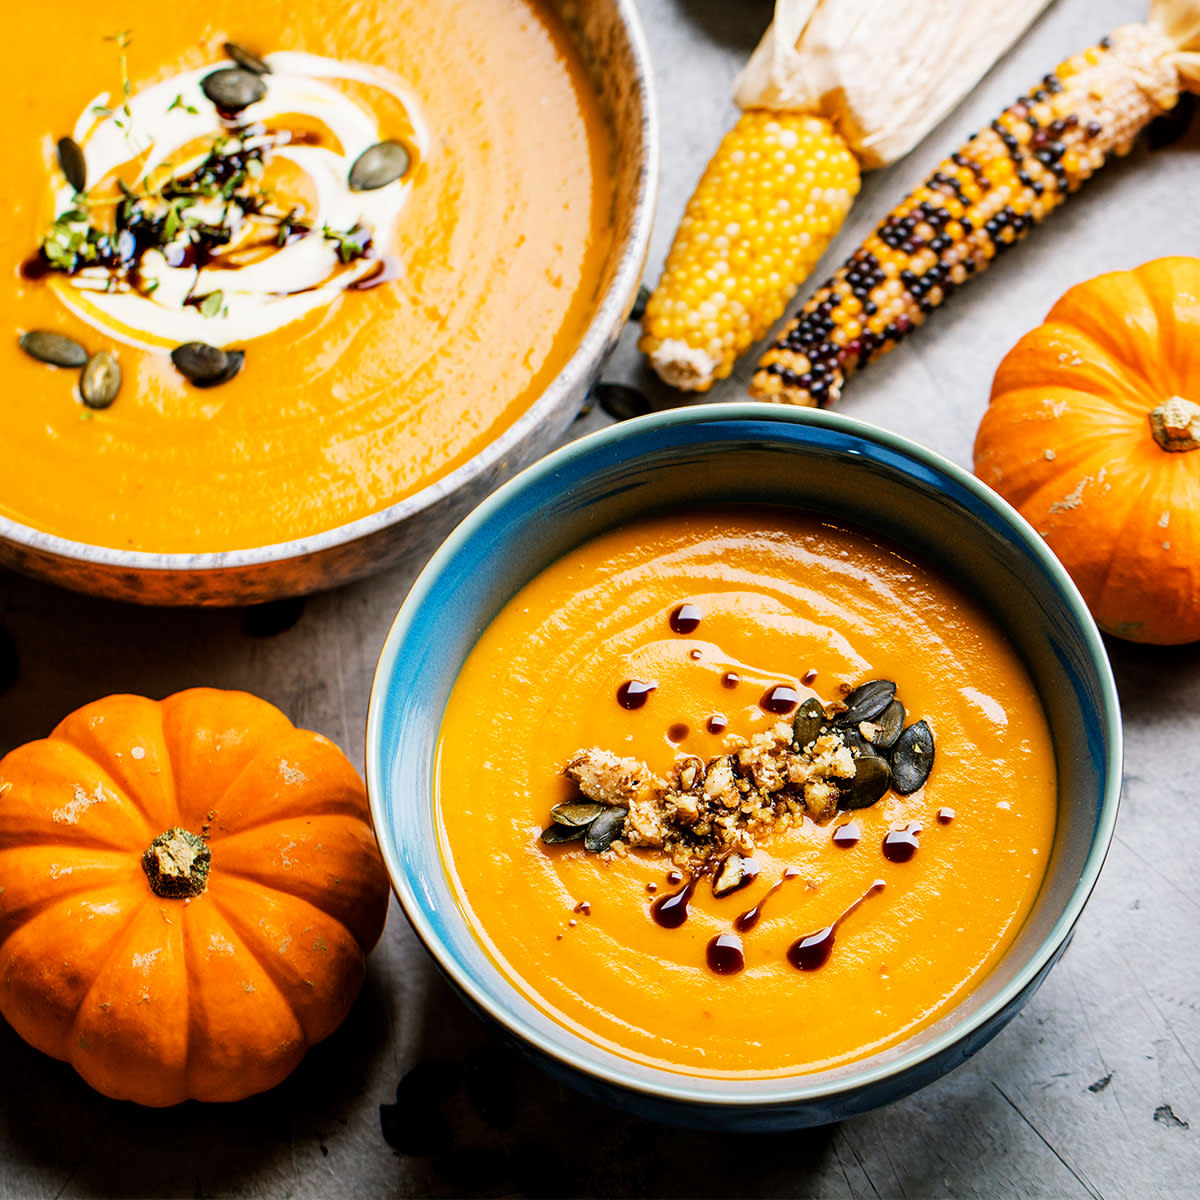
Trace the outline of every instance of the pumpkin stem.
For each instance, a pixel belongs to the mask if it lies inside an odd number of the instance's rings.
[[[153,840],[142,856],[142,865],[153,891],[160,897],[183,899],[200,895],[206,888],[210,868],[211,852],[206,842],[200,837],[183,828],[175,827],[161,834]]]
[[[1173,396],[1150,412],[1149,419],[1153,436],[1159,447],[1168,452],[1182,452],[1196,449],[1200,444],[1200,406],[1179,396]]]

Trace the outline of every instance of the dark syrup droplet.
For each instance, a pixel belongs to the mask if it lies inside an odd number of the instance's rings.
[[[722,686],[728,689],[734,689],[741,683],[741,677],[737,673],[729,671],[723,674],[721,681]]]
[[[943,825],[947,825],[953,821],[956,815],[954,810],[947,807],[943,807],[938,810],[936,816],[939,823]]]
[[[917,838],[922,829],[919,824],[911,823],[902,829],[890,831],[883,840],[882,847],[884,856],[890,861],[896,863],[904,863],[912,860],[919,847]]]
[[[688,725],[684,723],[674,723],[669,728],[667,734],[668,739],[674,743],[680,743],[687,736],[690,731]]]
[[[688,905],[694,893],[699,876],[693,878],[679,891],[655,900],[650,909],[652,918],[663,928],[673,929],[682,926],[688,917]]]
[[[758,922],[761,917],[763,908],[766,902],[782,888],[787,881],[798,877],[801,873],[796,867],[788,867],[778,882],[772,886],[757,904],[739,915],[734,922],[735,929],[743,933],[750,931]]]
[[[683,635],[692,633],[699,627],[702,617],[700,610],[694,605],[685,603],[676,607],[672,612],[669,619],[670,627],[675,633]]]
[[[722,975],[738,974],[745,967],[745,958],[741,938],[735,933],[723,933],[715,936],[708,942],[706,955],[708,967],[715,973]]]
[[[847,908],[833,923],[813,933],[798,938],[788,949],[787,957],[792,966],[801,971],[813,971],[823,966],[829,960],[839,926],[869,898],[885,888],[884,880],[876,880],[864,894]]]
[[[724,732],[728,725],[727,719],[724,715],[718,714],[713,714],[707,719],[706,726],[707,731],[712,734],[719,734]]]
[[[772,687],[764,693],[759,702],[760,707],[767,712],[778,715],[787,714],[797,707],[801,698],[798,692],[790,685],[780,684]]]
[[[641,681],[636,679],[627,681],[618,688],[617,695],[618,702],[624,709],[635,710],[643,706],[646,702],[650,693],[657,689],[657,683],[653,681]]]
[[[857,845],[862,836],[862,829],[856,821],[851,821],[843,825],[838,826],[834,831],[832,837],[832,844],[840,848],[848,849]]]
[[[817,677],[818,673],[816,669],[809,669],[804,675],[801,680],[801,683],[805,686],[811,686]]]
[[[689,653],[689,657],[694,661],[700,661],[703,656],[702,651],[698,649],[692,649]]]
[[[792,966],[801,971],[810,971],[818,969],[826,963],[830,957],[835,939],[835,926],[829,926],[798,939],[788,948],[787,957]]]

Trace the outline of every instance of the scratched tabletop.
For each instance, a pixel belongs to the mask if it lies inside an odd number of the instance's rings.
[[[1200,1197],[1200,717],[1200,647],[1153,649],[1109,641],[1127,731],[1127,770],[1117,832],[1101,879],[1067,952],[1022,1014],[967,1064],[901,1103],[833,1126],[794,1134],[717,1136],[658,1126],[576,1097],[506,1050],[451,994],[395,904],[360,998],[345,1025],[273,1092],[235,1105],[146,1110],[100,1098],[66,1067],[31,1050],[0,1022],[0,1197],[231,1196],[282,1197],[529,1195],[876,1197]],[[255,610],[149,611],[96,601],[0,572],[0,753],[45,733],[72,708],[113,691],[160,696],[194,684],[249,689],[280,705],[297,723],[331,735],[360,766],[368,692],[377,655],[412,574],[394,571],[331,593]],[[917,334],[851,384],[841,410],[916,439],[966,466],[997,362],[1070,283],[1170,253],[1200,253],[1200,120],[1174,142],[1113,163],[1009,255],[964,289]],[[638,0],[655,64],[664,135],[660,203],[647,274],[656,277],[689,192],[733,114],[728,85],[770,19],[769,0]],[[1059,62],[1121,24],[1144,17],[1144,0],[1059,0],[968,97],[906,160],[871,176],[817,277],[821,279],[936,162]],[[641,388],[657,408],[678,401],[643,372],[630,327],[604,377]],[[712,397],[742,397],[753,356]],[[597,406],[574,423],[572,437],[612,420]]]

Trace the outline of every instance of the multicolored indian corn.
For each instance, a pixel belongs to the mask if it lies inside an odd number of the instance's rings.
[[[647,303],[639,345],[661,377],[674,387],[702,392],[729,375],[735,360],[768,331],[839,229],[859,188],[859,162],[827,120],[818,116],[757,110],[745,112],[724,138],[688,204],[658,286]]]
[[[941,164],[919,188],[897,206],[834,275],[809,300],[761,360],[749,390],[756,399],[822,407],[837,401],[847,378],[865,364],[885,354],[974,273],[1027,234],[1113,155],[1127,153],[1141,129],[1177,103],[1181,80],[1168,52],[1175,48],[1152,26],[1130,25],[1064,63]]]

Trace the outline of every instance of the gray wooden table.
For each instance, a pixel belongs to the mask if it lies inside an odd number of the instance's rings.
[[[362,996],[345,1027],[273,1093],[228,1108],[190,1104],[162,1113],[107,1101],[0,1026],[0,1197],[122,1196],[583,1195],[866,1197],[1192,1197],[1200,1195],[1200,903],[1194,884],[1200,852],[1200,806],[1191,772],[1200,770],[1200,648],[1152,649],[1109,643],[1124,708],[1128,764],[1121,818],[1105,872],[1069,950],[1036,997],[1007,1030],[962,1068],[901,1104],[830,1128],[788,1135],[717,1137],[651,1125],[575,1097],[509,1055],[452,996],[394,906]],[[284,611],[147,611],[92,601],[0,572],[0,623],[15,642],[20,674],[0,696],[0,752],[45,733],[71,708],[111,691],[129,690],[156,696],[197,684],[253,689],[281,706],[299,723],[330,734],[359,762],[374,659],[411,578],[395,571]],[[1172,146],[1112,165],[1024,244],[967,289],[905,346],[854,383],[842,411],[903,432],[966,465],[997,361],[1070,282],[1168,253],[1200,253],[1200,127]],[[639,0],[657,69],[664,129],[662,194],[649,271],[655,277],[690,188],[731,117],[727,84],[769,20],[768,0]],[[869,179],[829,260],[839,259],[945,153],[1063,58],[1145,11],[1142,0],[1059,0],[1024,39],[906,161]],[[643,375],[630,329],[605,377],[642,386],[659,404],[672,399]],[[733,378],[713,398],[739,397],[746,379]],[[608,420],[597,410],[575,424],[574,435]]]

